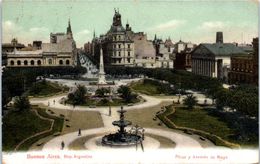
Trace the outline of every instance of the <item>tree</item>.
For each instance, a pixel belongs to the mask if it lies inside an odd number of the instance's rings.
[[[187,95],[185,99],[182,101],[184,101],[184,105],[186,105],[188,109],[193,109],[193,108],[197,103],[198,102],[196,98],[196,96],[195,98],[192,94],[188,94],[190,95]]]
[[[229,106],[231,97],[231,95],[229,91],[225,89],[222,89],[216,92],[216,105],[217,109],[223,110],[222,109],[224,108],[222,107]]]
[[[97,95],[99,97],[104,97],[105,95],[105,94],[109,93],[109,89],[105,88],[100,88],[96,90],[95,95]]]
[[[127,102],[130,102],[132,99],[132,94],[131,89],[127,86],[120,86],[117,91],[118,91],[118,92],[123,99]]]
[[[18,96],[20,97],[16,97],[14,100],[14,108],[19,111],[24,111],[22,110],[30,109],[31,106],[29,101],[28,97],[22,96]]]
[[[79,85],[78,84],[77,89],[74,93],[69,93],[68,96],[68,101],[72,103],[74,105],[78,104],[82,104],[86,102],[86,98],[85,96],[87,92],[85,86],[81,85]]]

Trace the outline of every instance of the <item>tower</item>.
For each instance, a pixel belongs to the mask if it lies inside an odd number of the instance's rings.
[[[68,21],[67,34],[70,38],[73,38],[72,29],[71,30],[70,18]]]
[[[106,85],[107,83],[106,82],[104,69],[103,54],[103,50],[101,47],[100,52],[100,61],[99,68],[98,81],[98,85]]]
[[[223,43],[223,32],[217,32],[216,35],[216,43]]]

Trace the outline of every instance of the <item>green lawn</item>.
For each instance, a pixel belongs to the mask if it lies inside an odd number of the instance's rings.
[[[40,132],[49,129],[51,124],[49,121],[40,119],[33,111],[29,110],[24,110],[26,111],[12,111],[6,115],[3,119],[3,128],[2,132],[3,136],[3,151],[10,151],[14,150],[15,146],[19,143],[24,139],[38,132]]]
[[[220,120],[220,118],[213,116],[209,115],[206,109],[198,109],[198,108],[191,110],[189,110],[183,107],[177,107],[175,113],[168,116],[168,118],[178,126],[185,127],[193,128],[198,130],[202,130],[207,132],[212,133],[224,139],[229,139],[227,138],[233,134],[234,134],[234,130],[230,128],[226,122]]]
[[[131,87],[134,91],[142,93],[149,95],[155,95],[160,94],[158,91],[158,90],[156,85],[147,83],[145,84],[142,82],[139,82],[132,84]]]
[[[38,82],[34,84],[33,85],[30,89],[29,89],[27,94],[30,96],[47,96],[55,94],[64,90],[67,90],[67,88],[63,87],[58,84],[46,81],[41,81],[43,82]]]

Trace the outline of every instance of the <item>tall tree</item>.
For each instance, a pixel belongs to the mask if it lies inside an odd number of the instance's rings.
[[[130,102],[132,98],[132,94],[131,89],[127,86],[121,86],[118,88],[118,92],[123,99],[127,102]]]
[[[190,94],[188,95],[187,95],[185,99],[182,101],[184,101],[184,105],[186,105],[188,109],[193,109],[193,108],[197,103],[198,102],[196,98],[196,97],[191,94]]]
[[[29,101],[28,97],[22,96],[18,96],[20,97],[16,97],[14,100],[14,107],[16,110],[21,111],[25,110],[30,109],[31,106]]]

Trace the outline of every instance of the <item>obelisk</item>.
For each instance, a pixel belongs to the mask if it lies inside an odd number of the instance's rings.
[[[103,55],[103,51],[101,47],[100,52],[100,63],[99,68],[98,81],[98,85],[103,85],[108,84],[106,82],[104,68]]]

